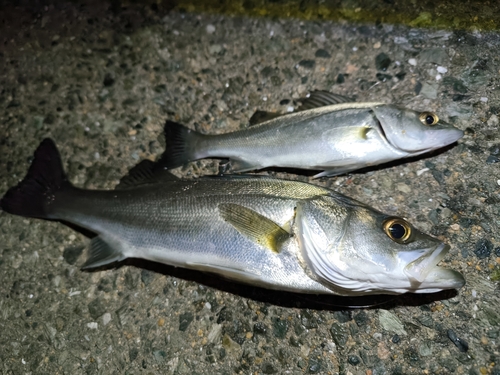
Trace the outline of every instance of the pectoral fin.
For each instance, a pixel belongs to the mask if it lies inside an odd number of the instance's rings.
[[[240,233],[252,241],[278,254],[284,242],[291,236],[288,232],[276,223],[251,209],[236,204],[224,203],[218,206],[221,217],[235,228]]]

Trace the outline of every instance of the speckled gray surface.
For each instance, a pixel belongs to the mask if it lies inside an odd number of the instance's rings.
[[[314,181],[356,198],[386,212],[404,216],[421,229],[449,242],[453,248],[444,263],[464,273],[468,284],[455,295],[447,292],[434,298],[399,300],[389,306],[345,312],[331,301],[303,300],[227,284],[211,277],[133,261],[118,268],[95,272],[80,272],[88,239],[61,224],[20,218],[0,212],[0,372],[7,374],[248,374],[500,374],[500,293],[498,280],[500,263],[500,144],[499,35],[415,29],[382,24],[378,26],[228,17],[178,13],[160,14],[148,7],[114,9],[101,2],[91,6],[62,4],[30,11],[19,8],[3,8],[0,32],[0,195],[24,176],[36,145],[47,135],[57,142],[71,181],[86,188],[112,188],[129,167],[144,158],[153,158],[162,151],[160,135],[164,119],[175,119],[203,132],[221,132],[243,128],[256,108],[285,112],[293,100],[313,89],[325,89],[365,101],[382,100],[420,110],[431,110],[460,127],[466,134],[456,147],[430,157],[367,172]],[[178,171],[191,177],[216,172],[217,161],[202,161]],[[278,175],[306,180],[306,176]]]

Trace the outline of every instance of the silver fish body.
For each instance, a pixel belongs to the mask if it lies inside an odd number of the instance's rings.
[[[173,168],[190,161],[206,158],[230,158],[232,172],[243,172],[270,167],[282,167],[315,170],[324,170],[315,177],[336,175],[362,168],[422,154],[451,144],[464,136],[462,131],[438,119],[436,115],[428,112],[419,113],[408,109],[382,103],[341,103],[301,111],[280,116],[242,130],[218,135],[203,135],[188,129],[179,124],[167,121],[165,128],[167,147],[161,161],[166,168]]]
[[[457,272],[436,266],[450,248],[438,240],[422,233],[402,219],[385,215],[363,204],[328,189],[302,182],[256,177],[219,177],[180,181],[161,169],[152,174],[143,170],[132,172],[122,189],[109,191],[94,191],[75,188],[66,180],[55,144],[46,139],[36,151],[34,161],[25,179],[7,192],[0,202],[1,210],[18,215],[65,221],[95,232],[98,236],[92,240],[89,257],[83,268],[97,267],[128,258],[142,258],[180,267],[212,272],[240,282],[272,289],[319,294],[356,295],[375,293],[433,292],[445,289],[460,288],[464,283],[463,277]],[[146,175],[148,181],[140,181]]]

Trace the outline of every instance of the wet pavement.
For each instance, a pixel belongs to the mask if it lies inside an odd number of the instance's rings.
[[[446,241],[453,247],[443,263],[465,274],[466,287],[429,296],[379,297],[356,301],[273,292],[237,285],[212,276],[130,259],[119,267],[93,272],[80,272],[89,238],[59,223],[16,217],[0,212],[0,372],[7,374],[490,374],[500,374],[500,131],[500,36],[494,32],[423,29],[381,23],[377,25],[327,21],[238,17],[180,11],[162,12],[151,6],[110,7],[104,2],[90,6],[65,4],[31,9],[4,7],[0,19],[0,195],[24,177],[35,149],[42,139],[49,136],[57,142],[69,177],[75,185],[87,188],[112,188],[130,167],[146,157],[152,160],[163,151],[162,123],[169,118],[202,132],[219,133],[245,128],[255,109],[286,112],[311,90],[321,89],[367,101],[385,101],[421,111],[433,111],[466,132],[458,144],[431,155],[344,176],[314,180],[390,214],[402,215],[422,230]],[[175,170],[178,175],[190,177],[218,172],[218,160],[205,160]],[[307,181],[310,174],[297,175],[273,170],[262,173]],[[347,311],[345,304],[371,307]]]

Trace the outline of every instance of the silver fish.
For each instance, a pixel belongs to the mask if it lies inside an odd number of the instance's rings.
[[[438,118],[433,112],[419,112],[378,102],[366,103],[347,102],[349,98],[322,91],[315,91],[303,103],[299,112],[276,116],[262,123],[254,124],[243,130],[217,135],[204,135],[172,121],[167,121],[164,127],[167,147],[160,161],[166,168],[174,168],[191,161],[206,158],[229,158],[233,172],[245,172],[270,167],[282,167],[315,170],[324,170],[314,177],[337,175],[362,168],[422,154],[452,144],[463,136],[463,132]]]
[[[95,268],[132,257],[146,259],[175,266],[215,273],[240,282],[271,289],[304,293],[345,295],[423,293],[463,287],[465,281],[460,273],[436,266],[449,250],[448,245],[419,231],[402,218],[385,215],[357,201],[325,188],[306,183],[262,177],[238,176],[215,177],[192,180],[181,180],[148,161],[144,161],[130,171],[114,191],[85,190],[74,187],[66,178],[56,146],[50,139],[45,139],[35,152],[34,159],[24,180],[8,191],[0,201],[1,210],[15,215],[64,221],[94,232],[99,235],[91,240],[90,254],[83,268]]]

